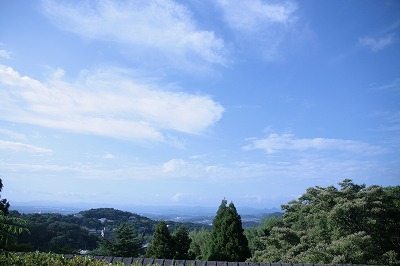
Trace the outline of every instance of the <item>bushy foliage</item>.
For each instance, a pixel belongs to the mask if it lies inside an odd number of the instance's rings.
[[[207,257],[207,260],[224,261],[244,261],[251,256],[248,245],[248,241],[244,233],[242,225],[241,218],[232,202],[227,207],[227,201],[223,200],[217,212],[217,214],[213,221],[213,224],[210,239]]]
[[[251,241],[253,254],[251,261],[302,263],[312,263],[333,264],[337,263],[366,264],[399,264],[400,236],[399,232],[400,224],[400,187],[387,187],[358,185],[349,180],[344,180],[340,184],[340,190],[332,186],[326,188],[318,187],[309,188],[300,198],[282,206],[285,213],[280,221],[276,221],[270,225],[264,225],[247,234],[255,236]]]
[[[9,248],[11,246],[15,246],[17,243],[17,235],[24,233],[30,234],[29,233],[28,228],[24,227],[26,223],[27,222],[21,219],[5,216],[3,212],[0,209],[0,250],[5,250]]]
[[[2,200],[0,196],[0,250],[4,250],[8,248],[8,247],[17,243],[17,235],[24,233],[30,233],[24,226],[27,221],[17,218],[8,216],[9,210],[10,205],[6,198]],[[2,179],[0,179],[0,192],[2,191],[3,187]]]
[[[205,260],[207,259],[208,251],[208,245],[210,241],[211,234],[211,230],[203,228],[204,229],[193,231],[192,230],[189,234],[191,241],[189,252],[191,255],[191,257],[197,260]]]
[[[96,247],[98,239],[98,237],[90,234],[87,230],[76,224],[66,222],[56,214],[41,215],[37,214],[33,216],[38,216],[42,218],[47,217],[47,219],[41,219],[37,220],[28,218],[26,225],[30,232],[30,234],[24,233],[17,237],[19,245],[13,247],[9,250],[20,251],[34,251],[36,250],[46,252],[50,251],[58,253],[77,253],[81,249],[92,249]],[[21,216],[24,217],[32,217],[30,216]]]
[[[121,262],[117,262],[111,264],[103,260],[98,260],[88,256],[76,256],[72,258],[68,258],[61,255],[54,254],[50,253],[37,253],[24,253],[26,254],[5,253],[0,255],[0,265],[9,266],[35,266],[39,265],[44,266],[80,266],[84,265],[89,266],[107,266],[111,265],[116,266],[124,266],[125,264]]]

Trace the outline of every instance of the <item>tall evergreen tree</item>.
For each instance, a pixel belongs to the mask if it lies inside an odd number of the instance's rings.
[[[174,251],[172,237],[166,224],[162,219],[157,225],[154,233],[151,245],[147,248],[146,253],[146,257],[152,258],[156,258],[171,259],[175,256]]]
[[[189,254],[189,250],[191,242],[191,240],[187,231],[184,226],[179,226],[174,232],[172,237],[174,245],[174,250],[175,252],[174,259],[181,259],[185,260],[187,259],[191,259],[190,255]]]
[[[132,225],[127,223],[124,223],[117,227],[115,231],[115,235],[113,241],[112,253],[114,256],[129,257],[137,257],[142,247],[143,242],[140,236],[134,232]]]
[[[223,199],[214,219],[209,246],[208,256],[207,260],[226,261],[244,261],[251,256],[251,254],[248,246],[248,242],[243,230],[241,218],[232,202],[227,207],[227,201]]]

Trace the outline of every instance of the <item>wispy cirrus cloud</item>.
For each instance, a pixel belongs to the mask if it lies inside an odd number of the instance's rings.
[[[11,51],[3,50],[5,49],[0,49],[0,58],[3,58],[10,59],[11,57],[12,52]]]
[[[0,128],[0,134],[5,135],[12,139],[25,140],[27,139],[25,135],[17,132],[11,131],[13,130],[4,129]]]
[[[298,18],[296,14],[298,6],[294,1],[268,1],[256,0],[240,1],[218,0],[218,5],[221,9],[223,13],[225,22],[229,25],[242,42],[248,43],[255,46],[263,55],[266,60],[273,61],[281,58],[284,44],[289,41],[293,43],[295,37],[293,32],[302,32],[301,35],[306,37],[304,30],[300,31],[297,27]]]
[[[129,75],[127,70],[119,69],[100,69],[93,71],[83,71],[79,77],[73,82],[67,82],[62,79],[63,71],[59,69],[53,76],[43,82],[20,74],[11,67],[0,65],[0,77],[2,104],[0,108],[0,118],[4,120],[38,125],[46,127],[62,129],[83,133],[126,139],[166,141],[164,131],[173,131],[194,134],[201,133],[220,119],[224,110],[222,106],[207,96],[195,95],[177,91],[162,90],[160,85],[147,81],[141,81]]]
[[[388,111],[384,112],[378,112],[374,114],[374,116],[379,117],[382,122],[383,123],[379,126],[379,130],[389,132],[393,132],[400,131],[400,111],[395,111],[389,112],[391,111]],[[400,140],[399,136],[397,139]]]
[[[154,58],[153,63],[167,60],[169,64],[185,69],[188,65],[207,64],[228,65],[230,61],[223,39],[219,38],[211,31],[199,29],[190,11],[187,7],[172,0],[142,1],[85,1],[84,4],[67,2],[62,3],[58,1],[46,0],[43,4],[44,13],[59,27],[67,31],[72,32],[86,38],[115,42],[120,44],[129,46],[129,50],[136,57],[145,54],[147,62]]]
[[[395,34],[389,34],[384,37],[378,38],[369,37],[365,37],[359,38],[359,43],[364,46],[369,47],[373,52],[377,52],[391,45],[397,41],[397,38]]]
[[[232,28],[244,31],[259,31],[263,26],[275,24],[281,24],[286,25],[294,22],[295,18],[294,13],[298,7],[293,1],[287,1],[277,2],[256,0],[242,1],[219,0],[218,3],[224,13],[225,20]]]
[[[251,139],[250,144],[244,147],[245,150],[261,149],[270,154],[285,151],[321,150],[342,151],[347,152],[363,154],[367,155],[387,153],[389,149],[369,144],[361,141],[337,139],[323,138],[313,138],[309,139],[305,138],[298,138],[292,134],[269,134],[266,138],[260,139]]]
[[[39,147],[32,145],[19,142],[15,142],[11,141],[0,140],[0,149],[11,150],[9,151],[18,152],[22,152],[41,153],[48,153],[46,154],[52,153],[52,150],[45,148]]]
[[[400,90],[400,78],[393,79],[390,83],[379,86],[376,86],[371,88],[372,90],[381,91],[392,91],[399,92]]]

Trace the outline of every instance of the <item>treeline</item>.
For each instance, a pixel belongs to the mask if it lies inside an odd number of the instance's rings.
[[[282,206],[283,216],[267,217],[261,225],[244,230],[241,218],[233,204],[223,200],[213,221],[212,228],[206,228],[202,225],[174,223],[161,221],[157,223],[145,217],[130,213],[112,209],[93,209],[74,215],[64,216],[55,214],[37,215],[39,214],[22,215],[11,211],[11,220],[1,210],[0,215],[0,248],[11,250],[23,249],[72,253],[80,249],[90,249],[93,255],[107,255],[127,257],[139,256],[166,259],[187,259],[229,261],[273,262],[311,264],[349,264],[400,265],[400,186],[388,187],[359,185],[345,179],[339,186],[319,187],[309,188],[301,197]],[[19,227],[11,227],[3,221],[13,221],[29,229],[30,235],[23,231],[18,237],[18,245],[4,244],[4,228],[11,232]],[[103,228],[103,236],[88,233],[87,228]],[[8,211],[6,202],[0,200],[0,207]],[[26,225],[21,224],[25,219]]]
[[[248,262],[273,262],[319,264],[349,264],[400,265],[400,186],[390,187],[357,185],[350,180],[345,180],[339,184],[339,188],[331,186],[325,188],[317,186],[309,189],[300,197],[281,207],[285,215],[266,218],[261,225],[245,230],[249,248],[251,253],[244,257]],[[236,235],[231,230],[236,226],[230,219],[222,223],[214,221],[212,230],[204,230],[189,232],[191,241],[190,250],[197,260],[215,260],[244,261],[234,256],[240,252],[234,249],[239,243],[235,240],[230,241],[228,235],[224,240],[224,233],[232,236]],[[213,247],[213,239],[219,239],[217,243],[225,243],[217,248],[231,256],[214,257],[209,255]],[[224,230],[216,237],[215,228],[219,224]]]

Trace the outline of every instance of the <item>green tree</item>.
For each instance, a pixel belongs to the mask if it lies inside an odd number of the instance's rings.
[[[151,245],[147,248],[146,253],[146,257],[152,258],[156,258],[171,259],[174,257],[174,250],[172,237],[168,228],[166,224],[162,219],[157,225],[154,233]]]
[[[9,209],[10,205],[8,201],[6,200],[8,199],[1,199],[1,194],[0,197],[0,210],[6,217],[9,213]],[[3,183],[1,178],[0,180],[0,192],[1,192],[3,188]]]
[[[187,231],[184,226],[179,226],[174,232],[172,236],[172,238],[174,246],[175,256],[174,254],[174,259],[183,259],[181,260],[191,259],[191,254],[189,254],[190,244],[191,244],[191,240]]]
[[[206,260],[208,255],[208,244],[210,243],[211,231],[203,228],[203,229],[196,231],[191,231],[189,234],[191,241],[189,253],[197,260]]]
[[[6,249],[10,245],[16,244],[17,240],[16,236],[24,232],[29,232],[24,226],[26,222],[19,218],[12,217],[8,217],[10,204],[6,199],[1,199],[0,195],[0,250]],[[2,179],[0,179],[0,192],[2,191],[3,187]]]
[[[227,207],[227,201],[223,199],[214,219],[212,228],[207,260],[226,261],[244,261],[251,256],[248,245],[248,241],[243,230],[241,218],[232,202]]]
[[[137,233],[132,224],[128,223],[121,223],[115,230],[111,240],[109,240],[106,238],[101,238],[98,248],[97,248],[91,252],[91,255],[100,255],[126,257],[138,257],[141,251],[143,244],[143,237]]]
[[[137,257],[143,244],[142,237],[134,232],[132,225],[127,223],[123,223],[123,224],[116,228],[114,237],[113,242],[112,251],[112,255],[116,256],[125,257]]]
[[[278,226],[282,224],[282,218],[276,215],[273,216],[267,217],[266,217],[261,224],[253,228],[247,229],[245,231],[246,236],[249,242],[249,247],[252,254],[253,256],[256,251],[260,250],[264,250],[266,248],[265,241],[271,234],[272,228],[276,226]]]
[[[400,209],[398,204],[400,197],[400,187],[384,188],[380,186],[355,185],[351,180],[347,179],[340,183],[338,188],[331,186],[325,188],[317,186],[309,189],[298,199],[281,206],[285,212],[282,218],[282,222],[274,226],[268,234],[261,235],[259,239],[264,245],[253,253],[252,261],[263,261],[274,262],[278,261],[290,263],[309,263],[332,264],[338,263],[359,264],[394,264],[399,263],[400,238],[399,230],[400,226]]]

